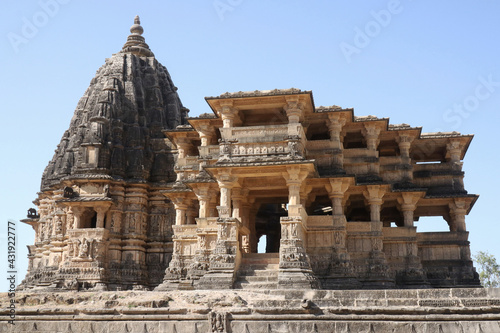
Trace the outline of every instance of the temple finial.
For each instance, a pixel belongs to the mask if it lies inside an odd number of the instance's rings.
[[[138,35],[142,35],[143,31],[143,29],[141,25],[140,24],[140,19],[138,15],[136,15],[134,19],[134,25],[131,26],[130,31],[133,34]]]
[[[144,31],[142,26],[140,24],[140,19],[138,15],[134,19],[134,23],[130,29],[131,35],[128,36],[127,41],[123,47],[121,52],[131,53],[140,56],[154,56],[153,52],[149,48],[149,46],[145,43],[145,39],[142,35]]]

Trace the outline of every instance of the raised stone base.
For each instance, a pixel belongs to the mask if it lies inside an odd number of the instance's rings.
[[[283,290],[246,291],[240,290],[149,292],[143,291],[103,292],[16,293],[16,310],[15,325],[9,324],[8,295],[4,293],[0,295],[0,332],[110,332],[149,333],[172,332],[182,333],[203,332],[249,333],[280,332],[421,332],[500,332],[500,289],[458,288],[453,289],[375,290]]]
[[[199,281],[197,285],[197,289],[207,290],[218,289],[232,289],[234,284],[235,280],[234,272],[230,271],[226,272],[210,272],[204,275]]]
[[[300,269],[288,269],[284,270],[280,270],[278,276],[278,289],[293,289],[297,290],[304,289],[319,289],[319,283],[318,279],[314,276],[312,272],[304,271]]]

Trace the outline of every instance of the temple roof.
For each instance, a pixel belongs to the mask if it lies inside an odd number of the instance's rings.
[[[227,92],[219,96],[211,97],[205,97],[206,100],[217,99],[237,98],[250,97],[273,96],[283,95],[302,94],[313,93],[310,91],[305,91],[295,88],[290,88],[286,89],[262,90],[248,91],[242,92],[244,91],[232,92],[233,93]]]
[[[83,177],[87,178],[98,175],[107,176],[120,179],[139,181],[170,181],[173,176],[170,165],[174,162],[172,157],[167,154],[168,148],[164,142],[162,130],[176,127],[186,123],[187,109],[183,107],[174,84],[166,68],[157,61],[142,35],[144,30],[140,24],[140,18],[136,16],[128,37],[121,51],[112,55],[98,71],[84,94],[78,103],[68,130],[65,131],[52,159],[44,171],[41,186],[43,190],[57,184],[63,179]]]

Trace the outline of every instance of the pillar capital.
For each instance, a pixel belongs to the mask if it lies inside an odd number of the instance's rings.
[[[102,214],[103,214],[107,212],[109,208],[110,207],[104,206],[97,206],[92,208],[97,212],[95,213]]]
[[[458,140],[451,140],[446,146],[447,151],[446,153],[446,157],[450,159],[451,162],[460,162],[461,158],[462,146],[460,141]]]
[[[369,204],[377,204],[381,205],[383,201],[382,200],[382,199],[386,192],[386,188],[380,185],[368,185],[367,184],[366,189],[363,193],[364,196],[366,200],[367,200]]]
[[[185,137],[178,137],[177,139],[176,137],[175,143],[177,147],[178,151],[178,158],[185,158],[186,156],[186,152],[188,152],[191,146],[191,143],[189,139]]]
[[[380,212],[383,202],[382,198],[386,192],[386,187],[379,185],[366,185],[366,189],[363,193],[370,207],[370,217],[372,222],[380,222]]]
[[[330,200],[332,201],[332,214],[337,216],[342,215],[343,217],[344,213],[343,204],[344,196],[350,185],[350,180],[346,178],[331,178],[326,186]]]
[[[211,127],[206,124],[201,124],[197,126],[196,129],[201,139],[201,146],[205,146],[209,145],[210,142],[214,135],[214,134]]]
[[[402,192],[400,197],[397,198],[397,200],[400,205],[402,210],[415,210],[417,202],[423,197],[424,193],[422,192]]]
[[[396,137],[395,139],[398,144],[400,145],[411,144],[411,142],[416,138],[408,133],[399,133]]]
[[[304,105],[300,102],[300,98],[296,95],[291,95],[293,96],[285,96],[286,102],[288,103],[284,106],[284,110],[285,110],[290,123],[299,123],[303,115],[303,111]]]
[[[371,150],[376,150],[378,146],[380,140],[379,139],[379,135],[382,129],[374,124],[365,124],[362,130],[362,134],[363,134],[367,142],[367,148]]]
[[[328,192],[330,198],[343,198],[345,193],[348,189],[350,185],[350,180],[346,178],[332,178],[330,179],[329,180],[329,184],[326,185],[326,189]]]
[[[328,120],[327,125],[330,132],[330,140],[335,141],[340,141],[340,135],[343,127],[347,121],[341,114],[337,113],[328,113]]]
[[[236,185],[238,178],[232,175],[230,171],[226,171],[224,172],[219,172],[216,177],[219,187],[232,188]]]
[[[400,133],[396,138],[396,143],[397,141],[399,147],[401,156],[408,158],[410,153],[411,144],[415,137],[407,133]]]
[[[416,208],[416,205],[419,200],[425,194],[422,192],[402,192],[400,197],[397,198],[398,204],[399,202],[401,212],[403,213],[404,223],[404,227],[413,227],[414,217],[414,212]]]
[[[342,126],[345,125],[346,121],[347,121],[345,117],[340,113],[334,112],[330,112],[327,114],[328,116],[329,123],[328,121],[328,126],[338,124]]]
[[[223,123],[223,128],[228,128],[233,127],[234,120],[237,116],[238,110],[237,108],[233,107],[233,101],[231,100],[220,100],[219,103],[220,107],[218,110],[221,116]]]
[[[77,217],[78,217],[82,214],[85,209],[85,207],[79,206],[71,206],[68,208],[70,208],[73,214]]]
[[[286,170],[288,170],[282,174],[288,184],[299,184],[299,186],[306,177],[307,179],[308,171],[309,170],[304,169],[299,166],[295,165],[289,165]]]
[[[451,203],[449,203],[449,207],[451,211],[451,212],[455,213],[456,212],[465,214],[467,211],[469,205],[468,204],[465,200],[457,199],[453,199],[455,200]]]

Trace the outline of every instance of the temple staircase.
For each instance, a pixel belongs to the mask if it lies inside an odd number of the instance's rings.
[[[249,254],[244,254],[242,258],[242,262],[238,271],[234,287],[236,289],[275,289],[277,288],[279,264],[279,253],[251,253]]]

